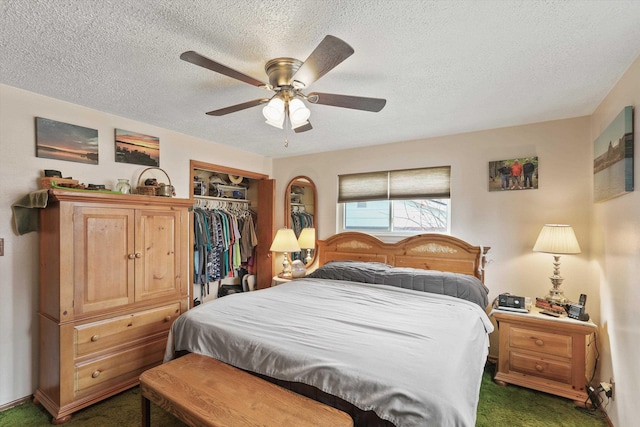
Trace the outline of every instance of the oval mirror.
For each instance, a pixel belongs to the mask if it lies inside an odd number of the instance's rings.
[[[316,217],[317,191],[315,185],[311,179],[305,176],[297,176],[290,181],[285,191],[285,215],[284,222],[286,227],[293,229],[301,247],[302,251],[290,254],[292,261],[298,259],[302,260],[307,268],[315,262],[317,242],[317,221]]]

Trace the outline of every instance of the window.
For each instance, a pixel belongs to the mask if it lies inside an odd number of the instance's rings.
[[[341,205],[341,231],[361,231],[377,234],[397,233],[402,234],[416,234],[428,232],[448,232],[450,223],[450,166],[441,167],[340,175],[338,201]]]

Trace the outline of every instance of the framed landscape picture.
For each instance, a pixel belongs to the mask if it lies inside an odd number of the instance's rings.
[[[37,157],[91,164],[98,164],[98,130],[56,121],[44,118],[36,117],[36,155]]]
[[[633,107],[627,105],[594,142],[594,201],[599,202],[613,198],[634,190],[633,161],[634,142],[633,121]]]
[[[489,191],[505,191],[534,189],[538,189],[538,168],[539,162],[538,157],[524,157],[512,159],[495,161],[489,162]]]
[[[151,136],[119,129],[115,129],[115,158],[116,162],[127,163],[149,166],[159,167],[159,138]]]

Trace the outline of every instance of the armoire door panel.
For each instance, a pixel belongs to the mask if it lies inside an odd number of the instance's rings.
[[[74,311],[77,315],[126,305],[134,302],[134,266],[135,258],[131,258],[134,248],[134,215],[131,209],[77,207],[74,211],[74,240],[76,244],[74,255],[76,259],[74,273],[75,292],[74,297]]]
[[[188,239],[186,232],[181,227],[181,216],[180,212],[168,210],[167,211],[139,210],[136,214],[136,248],[135,252],[136,272],[136,301],[179,294],[181,280],[181,253],[176,249],[180,247],[182,239]]]

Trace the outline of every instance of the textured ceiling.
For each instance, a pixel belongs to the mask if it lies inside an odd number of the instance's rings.
[[[0,82],[5,84],[275,158],[352,147],[371,145],[580,116],[590,114],[640,53],[640,1],[550,0],[544,1],[280,0],[95,0],[0,0]],[[260,106],[222,117],[207,116],[204,112],[270,95],[261,89],[180,60],[180,53],[191,49],[260,80],[267,81],[263,66],[270,58],[286,56],[305,60],[327,33],[345,40],[356,52],[309,88],[308,90],[388,99],[383,111],[376,113],[310,104],[313,131],[291,135],[288,148],[284,148],[284,131],[265,125]]]

